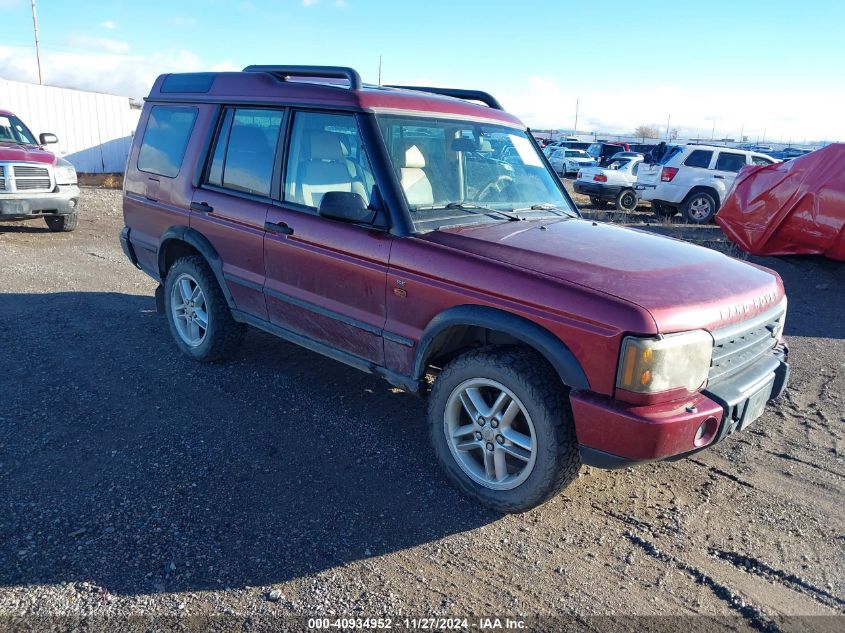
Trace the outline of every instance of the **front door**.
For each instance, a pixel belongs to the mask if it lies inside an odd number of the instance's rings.
[[[265,294],[270,321],[276,325],[337,350],[379,365],[384,364],[382,333],[386,317],[385,300],[387,273],[392,237],[384,231],[320,217],[317,212],[323,195],[331,190],[358,193],[369,204],[374,180],[354,115],[317,112],[295,112],[290,129],[282,201],[269,208],[264,243],[266,279]]]

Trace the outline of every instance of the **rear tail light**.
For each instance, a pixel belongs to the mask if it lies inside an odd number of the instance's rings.
[[[660,178],[662,182],[671,182],[678,172],[678,168],[668,167],[663,167],[661,174],[661,178]]]
[[[603,174],[598,174],[594,175],[593,180],[597,182],[606,182],[607,180],[607,176]]]

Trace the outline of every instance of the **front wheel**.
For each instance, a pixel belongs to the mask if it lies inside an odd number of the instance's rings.
[[[580,458],[565,390],[556,374],[543,358],[529,350],[512,347],[474,349],[454,359],[443,368],[432,390],[428,414],[430,436],[436,457],[451,483],[462,492],[487,507],[502,512],[523,512],[543,503],[575,479],[580,467]]]
[[[45,216],[45,221],[48,228],[51,232],[69,232],[74,230],[77,228],[79,220],[78,212],[74,212],[66,215],[52,216]]]

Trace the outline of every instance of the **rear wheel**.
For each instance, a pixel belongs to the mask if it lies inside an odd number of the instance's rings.
[[[687,222],[695,224],[704,224],[710,222],[715,215],[718,209],[716,201],[712,195],[703,191],[699,191],[691,194],[684,203],[682,209],[684,217]]]
[[[624,189],[616,196],[615,205],[617,210],[629,212],[633,211],[637,208],[638,199],[635,192],[631,189]]]
[[[577,477],[581,462],[565,391],[553,369],[533,351],[513,347],[487,348],[468,352],[456,358],[444,367],[434,385],[430,399],[428,415],[430,435],[436,457],[451,483],[465,494],[489,508],[503,512],[522,512],[537,506],[554,495]]]
[[[70,214],[57,216],[45,216],[45,221],[48,228],[51,232],[70,232],[77,228],[79,220],[78,212],[74,212]]]
[[[240,345],[245,332],[245,325],[234,320],[217,281],[205,260],[199,256],[187,256],[177,260],[167,272],[164,289],[165,311],[173,338],[181,351],[197,361],[208,362],[221,360],[232,355]]]

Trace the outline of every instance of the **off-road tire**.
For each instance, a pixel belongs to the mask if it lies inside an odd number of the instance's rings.
[[[637,196],[633,189],[627,188],[621,190],[617,196],[615,202],[615,206],[618,211],[625,212],[632,212],[636,210],[638,202]]]
[[[165,314],[172,337],[181,351],[193,359],[202,362],[213,362],[223,360],[232,356],[240,346],[246,331],[246,326],[234,320],[225,298],[216,278],[206,262],[201,256],[193,255],[177,259],[167,272],[164,285]],[[188,273],[199,284],[206,299],[206,306],[208,317],[208,327],[204,340],[196,347],[191,347],[184,342],[176,331],[171,303],[173,284],[175,280],[182,273]]]
[[[718,210],[718,204],[715,198],[709,193],[705,191],[696,191],[688,196],[682,206],[682,212],[686,222],[692,224],[706,224],[711,222],[715,216]],[[706,217],[698,218],[693,217],[691,213],[692,206],[699,200],[707,201],[710,206],[710,211]]]
[[[70,214],[54,216],[45,216],[45,221],[48,228],[51,232],[69,232],[74,230],[77,228],[79,220],[79,215],[77,211]]]
[[[520,347],[485,347],[467,352],[453,359],[443,368],[434,384],[429,400],[428,417],[430,439],[437,459],[451,484],[464,494],[488,508],[505,513],[517,513],[529,510],[548,500],[577,478],[581,464],[567,390],[549,363],[534,351]],[[521,400],[532,419],[536,436],[537,458],[530,475],[520,486],[506,490],[493,490],[478,484],[465,474],[451,453],[444,430],[445,408],[452,391],[465,381],[474,378],[486,378],[497,381],[508,388]]]

